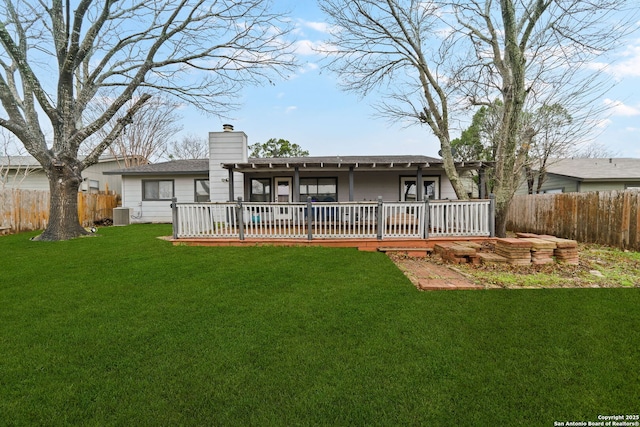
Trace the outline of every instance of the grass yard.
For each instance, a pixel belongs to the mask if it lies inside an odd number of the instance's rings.
[[[175,247],[155,237],[170,234],[170,226],[141,225],[100,229],[100,236],[56,243],[30,242],[27,234],[0,237],[0,425],[166,426],[173,425],[500,425],[553,426],[555,421],[598,421],[598,415],[638,414],[640,407],[640,289],[558,289],[419,292],[382,253],[366,253],[351,249],[262,247],[258,248],[217,248]]]

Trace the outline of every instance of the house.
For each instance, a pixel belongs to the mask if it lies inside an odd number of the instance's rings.
[[[547,175],[541,187],[541,193],[556,193],[579,192],[604,191],[635,189],[640,189],[640,158],[566,158],[552,161],[547,169]],[[528,194],[526,181],[519,189],[517,194]],[[533,188],[537,188],[537,179]]]
[[[0,159],[0,189],[16,189],[49,191],[49,182],[45,172],[37,160],[31,156],[2,156]],[[99,159],[98,163],[89,167],[82,172],[83,180],[80,187],[80,192],[93,193],[108,191],[114,191],[119,193],[121,188],[121,177],[117,175],[103,175],[103,172],[120,167],[121,163],[118,159],[112,156],[104,156]]]
[[[180,160],[103,172],[107,175],[118,175],[122,177],[122,207],[130,209],[131,222],[172,222],[171,200],[176,197],[178,203],[217,202],[235,201],[239,198],[248,202],[342,202],[375,201],[381,198],[386,201],[414,201],[446,199],[457,199],[454,190],[444,171],[443,161],[437,158],[419,155],[367,156],[325,156],[290,158],[248,158],[248,137],[244,132],[234,131],[232,126],[224,125],[222,132],[209,132],[210,159],[206,160]],[[486,164],[475,162],[456,165],[461,173],[485,168]],[[469,181],[470,193],[475,185]]]

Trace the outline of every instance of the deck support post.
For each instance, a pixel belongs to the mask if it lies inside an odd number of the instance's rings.
[[[421,166],[418,166],[417,170],[416,189],[416,201],[423,201],[424,182],[423,177],[423,171]]]
[[[307,234],[308,240],[312,240],[313,236],[312,228],[314,212],[313,213],[312,198],[308,195],[306,200],[307,206],[307,219],[306,217],[307,223]]]
[[[234,173],[233,168],[229,168],[228,171],[228,180],[229,202],[232,202],[234,199]]]
[[[299,202],[300,196],[300,175],[299,168],[297,165],[294,169],[293,187],[292,192],[292,201],[295,203]]]
[[[382,196],[378,196],[377,217],[377,239],[381,241],[383,234],[383,226],[384,228],[383,219],[383,201]]]
[[[427,239],[429,238],[429,234],[430,216],[430,211],[429,200],[428,197],[425,201],[425,205],[424,224],[424,238]]]
[[[244,233],[243,207],[242,206],[242,197],[238,197],[237,199],[236,208],[236,220],[238,227],[239,239],[242,240],[240,241],[245,240]]]
[[[178,215],[177,200],[176,196],[171,199],[172,219],[172,223],[173,239],[177,239],[178,237]]]
[[[349,176],[348,174],[349,180],[349,202],[354,201],[354,166],[350,166],[349,169]]]
[[[488,222],[490,237],[495,237],[495,204],[496,206],[495,198],[495,194],[491,193],[489,196],[489,209]]]

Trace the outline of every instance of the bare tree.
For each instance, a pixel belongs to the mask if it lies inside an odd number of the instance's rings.
[[[496,232],[500,237],[506,234],[506,216],[524,165],[533,133],[521,129],[523,110],[561,103],[575,119],[592,117],[594,113],[585,110],[596,95],[605,89],[596,72],[590,73],[584,66],[590,61],[615,47],[617,41],[631,29],[637,5],[624,0],[445,0],[441,1],[399,0],[321,0],[321,6],[336,29],[325,52],[332,58],[330,66],[343,77],[346,88],[364,95],[377,88],[385,91],[385,100],[377,109],[386,115],[428,125],[440,141],[446,171],[459,198],[464,198],[451,156],[449,132],[455,117],[471,106],[490,106],[498,97],[503,105],[495,133],[495,151],[494,190],[496,197]]]
[[[77,213],[77,194],[83,169],[97,161],[99,156],[131,125],[136,115],[152,96],[163,93],[216,114],[224,114],[235,105],[235,94],[242,86],[270,81],[293,67],[291,44],[283,39],[292,27],[279,15],[271,12],[271,2],[262,0],[170,0],[159,2],[136,0],[130,2],[79,0],[72,11],[68,0],[4,0],[0,13],[0,101],[5,112],[0,118],[0,125],[15,134],[29,152],[40,162],[49,177],[51,198],[49,222],[40,239],[47,240],[69,239],[86,233],[79,223]],[[83,159],[78,156],[82,143],[104,127],[107,135]],[[87,106],[97,99],[108,99],[99,115],[87,122]],[[45,138],[46,127],[40,122],[39,113],[43,114],[51,128],[52,142]],[[125,112],[116,119],[119,111]]]
[[[197,135],[191,133],[184,136],[180,142],[175,141],[171,143],[168,151],[170,159],[206,159],[209,155],[209,150],[207,138],[197,136]]]
[[[182,117],[176,112],[181,104],[172,101],[163,96],[158,96],[146,102],[132,119],[132,121],[107,149],[108,153],[116,158],[122,167],[138,166],[163,157],[171,140],[183,127],[178,123]],[[107,137],[107,130],[104,128],[95,133],[94,144],[86,144],[86,150],[89,154],[94,147]],[[112,119],[112,123],[121,118],[126,110],[133,106],[139,97],[136,96],[125,104],[124,110],[120,110]]]
[[[377,105],[378,112],[392,119],[409,120],[415,123],[427,124],[440,143],[445,170],[459,199],[467,198],[467,191],[460,180],[451,153],[450,122],[450,104],[451,90],[448,86],[448,81],[439,71],[446,61],[448,46],[443,44],[441,49],[431,47],[430,42],[434,40],[441,42],[437,35],[442,25],[438,4],[420,1],[387,0],[383,1],[371,0],[322,0],[319,4],[324,13],[329,17],[331,25],[336,29],[323,52],[331,58],[329,67],[343,78],[342,87],[346,90],[365,95],[381,87],[389,101]]]
[[[599,143],[591,142],[582,147],[580,150],[575,153],[572,157],[577,158],[612,158],[619,157],[620,153],[605,146]]]

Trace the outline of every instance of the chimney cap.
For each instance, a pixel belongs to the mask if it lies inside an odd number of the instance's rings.
[[[234,129],[233,125],[229,124],[223,124],[223,131],[228,132],[230,132],[234,130]]]

